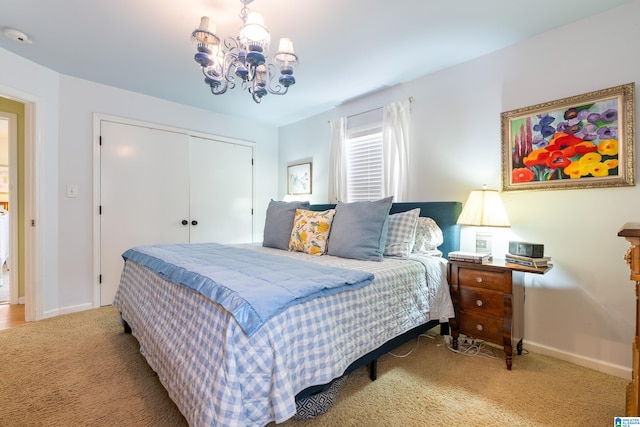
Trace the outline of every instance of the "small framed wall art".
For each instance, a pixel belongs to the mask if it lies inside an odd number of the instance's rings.
[[[634,168],[634,82],[619,86],[501,113],[502,143],[502,171],[503,191],[518,190],[591,188],[635,185]]]
[[[8,165],[0,165],[0,193],[5,193],[5,194],[9,192],[9,170]]]
[[[312,163],[310,162],[288,166],[287,173],[287,181],[288,185],[287,189],[287,193],[291,195],[310,195],[312,192]]]

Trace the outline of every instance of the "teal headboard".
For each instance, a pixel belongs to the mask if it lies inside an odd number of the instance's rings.
[[[455,224],[462,209],[462,202],[401,202],[397,203],[393,203],[389,214],[407,211],[417,208],[421,209],[420,216],[432,218],[443,231],[444,242],[438,249],[442,251],[445,258],[452,251],[456,251],[460,249],[460,226]],[[310,209],[316,211],[320,211],[334,208],[336,204],[318,204],[311,205]]]

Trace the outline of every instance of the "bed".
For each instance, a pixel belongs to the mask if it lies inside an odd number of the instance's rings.
[[[441,231],[443,242],[437,249],[445,256],[435,256],[429,253],[412,253],[407,257],[384,257],[381,262],[347,258],[333,254],[318,256],[254,244],[225,246],[210,244],[205,248],[225,256],[251,259],[258,266],[276,256],[285,268],[259,276],[278,277],[301,266],[318,269],[323,277],[328,270],[341,279],[353,277],[353,283],[324,288],[310,296],[300,296],[267,313],[260,305],[264,296],[256,297],[255,306],[247,307],[245,299],[225,294],[220,298],[220,289],[206,287],[201,280],[191,287],[176,283],[178,276],[200,277],[214,267],[190,261],[189,268],[175,266],[179,261],[159,262],[162,253],[174,252],[175,246],[159,245],[128,250],[120,283],[114,302],[125,330],[137,338],[142,353],[191,426],[221,426],[232,425],[263,426],[273,421],[282,422],[296,415],[296,404],[323,390],[348,373],[368,364],[374,380],[376,359],[398,345],[440,324],[445,333],[453,313],[446,278],[446,253],[459,249],[459,228],[455,223],[462,207],[460,202],[425,202],[421,203],[393,203],[387,210],[388,216],[419,210],[419,216],[432,219]],[[336,205],[310,205],[306,211],[322,214],[336,210]],[[328,240],[329,252],[338,235],[331,234]],[[238,261],[238,270],[252,270],[249,266]],[[341,206],[339,204],[334,223],[337,229]],[[237,280],[225,270],[222,274],[231,281]],[[200,252],[205,246],[187,245]],[[305,272],[304,286],[311,275]]]

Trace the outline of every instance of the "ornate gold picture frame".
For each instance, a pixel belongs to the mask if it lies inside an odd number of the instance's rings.
[[[502,147],[502,169],[503,191],[521,190],[591,188],[635,185],[634,164],[634,82],[614,87],[506,112],[501,113]]]

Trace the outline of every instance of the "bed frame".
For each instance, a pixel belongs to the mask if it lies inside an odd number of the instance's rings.
[[[421,209],[420,216],[433,218],[443,232],[444,243],[438,248],[446,258],[449,252],[459,250],[460,244],[460,228],[456,222],[463,206],[460,202],[405,202],[401,203],[393,203],[390,210],[391,214],[402,212],[417,208]],[[405,333],[390,340],[375,350],[361,357],[346,368],[343,376],[365,365],[369,365],[371,379],[375,380],[377,376],[377,359],[402,344],[439,325],[441,334],[446,336],[449,332],[449,323],[441,323],[437,320],[433,320],[414,328]],[[312,386],[305,389],[296,395],[296,401],[304,399],[327,390],[333,382],[329,384]],[[334,204],[317,204],[311,205],[310,210],[319,211],[335,208]],[[131,333],[131,328],[123,318],[124,333]]]
[[[444,243],[438,248],[446,258],[449,252],[460,250],[460,226],[456,223],[462,208],[462,202],[402,202],[392,204],[390,214],[408,211],[417,208],[421,209],[420,216],[432,218],[443,231]],[[377,377],[377,359],[402,344],[439,325],[441,335],[449,335],[449,323],[441,323],[437,320],[433,320],[414,328],[405,333],[390,340],[375,350],[363,356],[348,366],[344,373],[346,375],[365,365],[369,365],[370,377],[373,382]],[[312,395],[325,391],[331,384],[308,387],[296,395],[296,400],[304,399]],[[335,208],[336,204],[317,204],[310,206],[310,210],[319,211]]]

